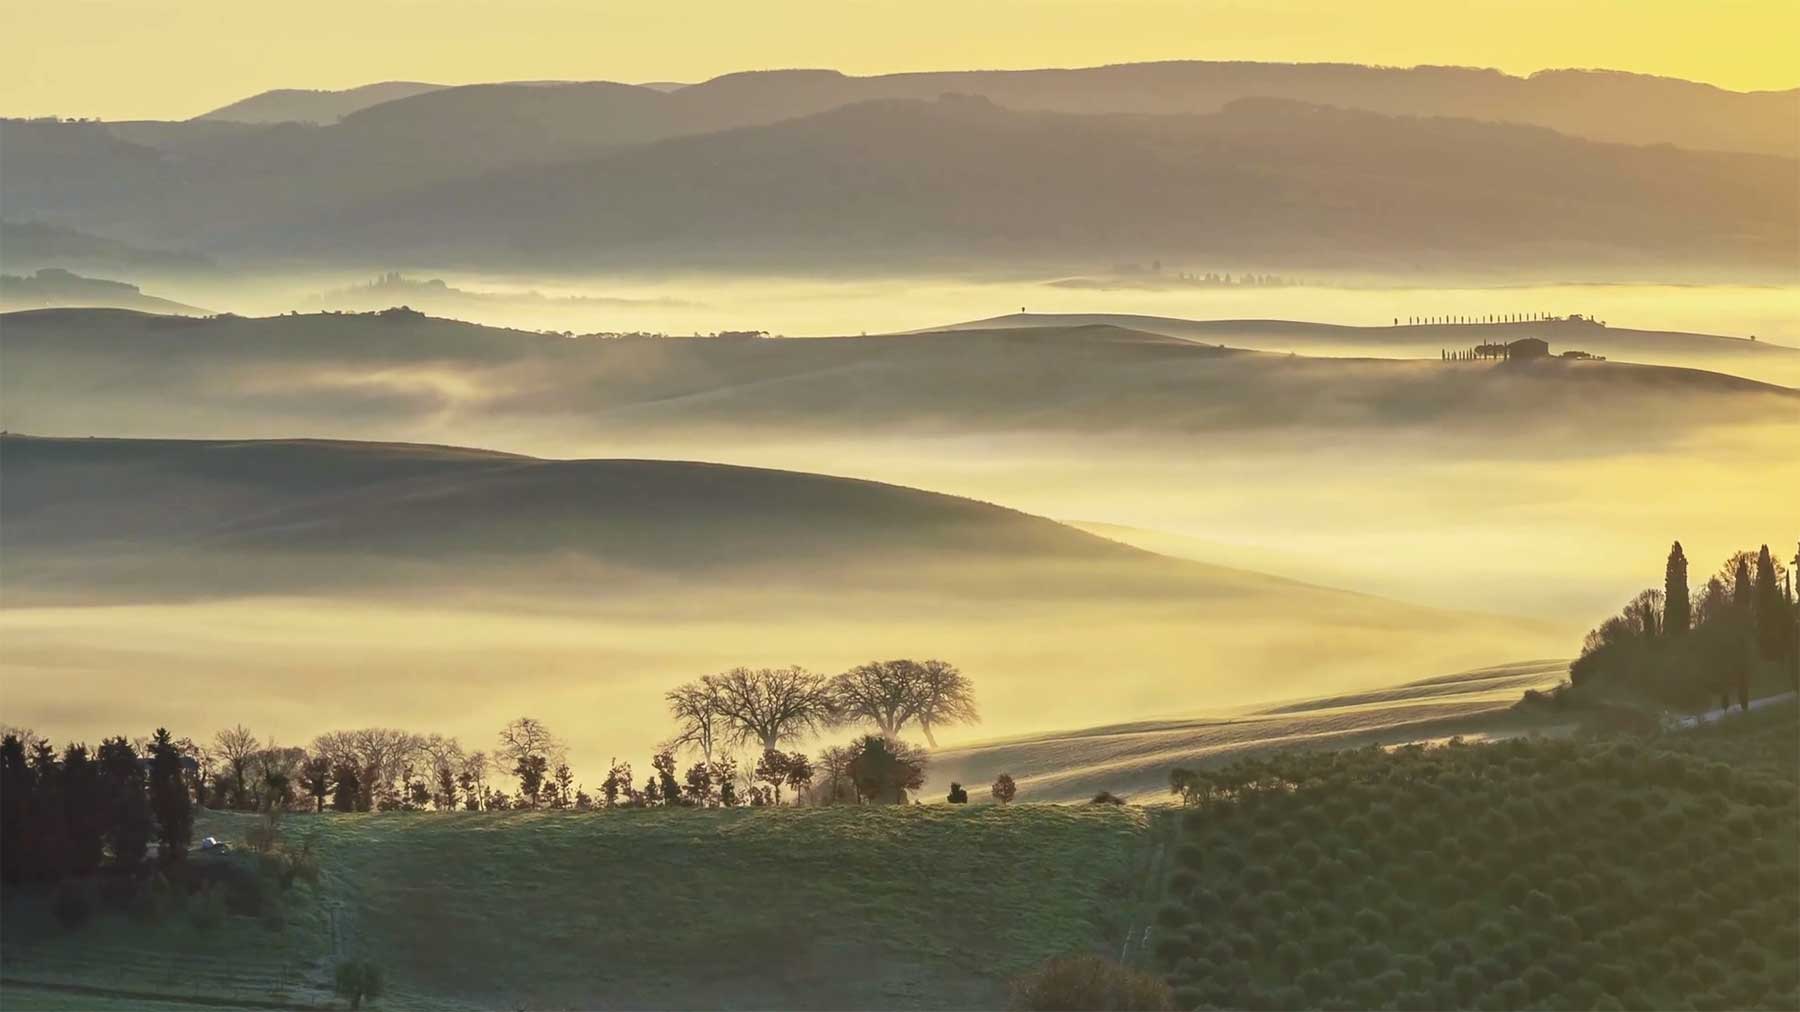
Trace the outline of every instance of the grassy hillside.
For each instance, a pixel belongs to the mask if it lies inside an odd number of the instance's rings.
[[[385,968],[389,992],[378,1008],[614,1007],[985,1008],[1004,1002],[1006,979],[1052,954],[1097,949],[1169,974],[1182,1007],[1462,1009],[1793,1008],[1800,983],[1800,790],[1792,757],[1800,746],[1800,710],[1788,703],[1696,730],[1655,735],[1521,739],[1488,745],[1287,753],[1207,774],[1188,809],[1041,805],[288,816],[284,837],[316,846],[324,875],[287,895],[284,927],[240,916],[208,932],[174,912],[153,926],[110,913],[74,932],[56,927],[43,898],[15,891],[6,898],[0,991],[7,1008],[325,1007],[336,961],[364,957]],[[203,812],[197,830],[240,844],[254,817]]]
[[[1128,809],[1022,807],[677,811],[289,817],[286,834],[315,841],[325,873],[317,889],[298,885],[289,926],[279,935],[243,919],[204,939],[181,929],[162,935],[104,921],[84,934],[46,933],[30,945],[13,945],[15,920],[3,956],[7,980],[87,983],[169,995],[323,1003],[319,987],[337,958],[371,958],[386,970],[390,993],[381,1008],[507,1007],[966,1008],[1001,1004],[1008,978],[1051,954],[1119,944],[1148,879],[1151,835],[1145,814]],[[217,813],[203,815],[197,831],[237,841],[252,819]],[[7,1008],[41,1007],[39,992],[5,989]],[[101,969],[121,956],[146,969],[140,978]],[[229,952],[237,968],[222,977],[212,971]]]
[[[1460,1009],[1589,1008],[1793,1008],[1800,1003],[1800,793],[1793,759],[1800,744],[1800,715],[1790,703],[1699,731],[1639,739],[1543,739],[1479,746],[1287,756],[1199,782],[1197,806],[1183,816],[1168,900],[1141,944],[1169,974],[1183,1007]]]

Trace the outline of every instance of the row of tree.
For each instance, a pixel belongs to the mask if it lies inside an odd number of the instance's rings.
[[[1796,605],[1791,575],[1765,544],[1758,552],[1737,551],[1700,587],[1690,591],[1688,562],[1680,542],[1673,543],[1666,561],[1663,588],[1640,591],[1623,609],[1587,634],[1580,657],[1570,666],[1571,682],[1578,690],[1588,686],[1618,686],[1644,691],[1672,703],[1688,703],[1717,694],[1728,702],[1732,692],[1746,706],[1754,671],[1787,669],[1791,677],[1800,676],[1800,606]]]
[[[718,746],[756,744],[766,751],[824,729],[852,725],[873,725],[883,736],[894,737],[915,723],[932,747],[937,747],[933,727],[979,720],[971,682],[955,666],[941,660],[898,660],[868,662],[831,677],[799,667],[749,669],[741,666],[670,689],[665,698],[678,729],[671,745],[692,747],[709,762]]]

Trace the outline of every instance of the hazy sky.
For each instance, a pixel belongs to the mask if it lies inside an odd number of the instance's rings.
[[[1800,83],[1790,46],[1800,34],[1800,2],[1781,0],[1382,0],[761,0],[317,0],[306,4],[208,0],[0,0],[0,114],[182,119],[271,87],[342,88],[391,78],[453,83],[522,79],[697,80],[735,70],[807,66],[864,74],[911,70],[1069,66],[1176,58],[1477,65],[1524,73],[1548,67],[1602,67],[1684,77],[1735,89],[1787,88]]]

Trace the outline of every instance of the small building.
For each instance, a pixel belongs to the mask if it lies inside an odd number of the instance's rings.
[[[1549,358],[1549,346],[1546,341],[1538,338],[1523,338],[1510,342],[1507,346],[1507,359],[1512,360],[1523,360]]]

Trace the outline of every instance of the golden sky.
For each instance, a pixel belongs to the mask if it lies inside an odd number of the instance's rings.
[[[382,0],[0,0],[0,114],[182,119],[270,87],[341,88],[392,78],[447,83],[536,79],[695,81],[734,70],[808,66],[861,74],[930,69],[1074,66],[1161,59],[1224,59],[1489,66],[1520,74],[1549,67],[1601,67],[1689,78],[1741,90],[1795,87],[1800,77],[1792,46],[1800,31],[1800,0],[1187,0]]]

